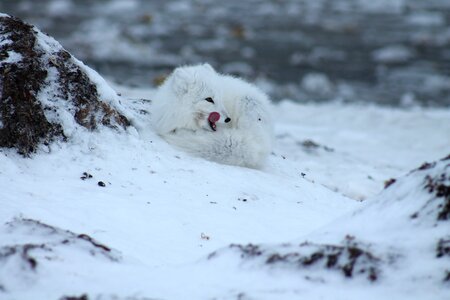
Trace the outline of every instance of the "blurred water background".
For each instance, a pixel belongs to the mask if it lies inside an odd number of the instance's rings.
[[[154,87],[177,65],[208,62],[221,72],[232,73],[257,82],[275,101],[287,98],[302,102],[317,101],[365,102],[397,106],[450,106],[450,0],[231,0],[223,1],[201,0],[152,1],[138,0],[0,0],[0,11],[19,17],[33,24],[54,37],[70,52],[110,80],[120,84],[136,87]]]

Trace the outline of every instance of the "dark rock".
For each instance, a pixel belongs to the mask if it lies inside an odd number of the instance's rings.
[[[79,296],[64,296],[59,299],[61,300],[87,300],[89,299],[87,295],[88,294],[83,294]]]
[[[80,179],[84,180],[93,178],[94,177],[90,174],[86,172],[83,172],[82,177],[81,175]]]
[[[380,272],[378,266],[382,261],[370,252],[367,246],[357,242],[353,237],[346,237],[342,244],[335,245],[327,244],[318,244],[306,242],[297,246],[286,244],[279,247],[270,247],[251,244],[245,245],[232,244],[229,248],[237,250],[240,254],[241,259],[245,260],[254,259],[261,259],[265,265],[278,266],[288,266],[300,269],[307,269],[315,267],[338,271],[345,277],[350,278],[360,276],[364,276],[370,281],[374,281],[378,279]],[[219,253],[215,252],[208,257],[210,259],[217,257]]]
[[[437,220],[442,221],[450,219],[450,175],[446,173],[442,173],[437,176],[432,177],[428,174],[425,178],[425,188],[429,193],[433,194],[436,200],[442,202],[437,205],[438,209],[437,214]]]
[[[312,140],[305,140],[301,142],[299,141],[298,140],[297,145],[301,146],[305,151],[306,152],[311,153],[309,152],[313,152],[319,149],[322,149],[326,151],[327,152],[332,152],[336,151],[332,148],[325,145],[321,145],[317,143]]]
[[[20,154],[27,156],[36,151],[40,144],[47,145],[55,140],[67,141],[57,107],[73,107],[67,109],[74,119],[76,123],[91,130],[96,129],[100,125],[116,128],[120,127],[124,128],[130,125],[129,120],[108,103],[108,99],[103,99],[98,90],[98,86],[89,75],[80,63],[51,38],[43,34],[36,28],[16,18],[7,16],[0,16],[0,23],[0,87],[0,147],[15,148]],[[56,115],[50,119],[49,114]]]
[[[244,246],[244,245],[235,244],[231,244],[230,247],[230,248],[234,248],[238,249],[241,253],[241,258],[252,257],[256,256],[260,256],[264,253],[263,252],[258,245],[250,244]]]
[[[93,238],[86,234],[80,234],[76,237],[78,238],[86,241],[95,247],[99,248],[104,251],[109,252],[111,252],[111,249],[108,247],[100,243],[96,242]]]
[[[35,270],[38,264],[36,259],[31,254],[32,250],[40,249],[46,251],[52,251],[46,245],[42,244],[22,244],[24,245],[4,246],[0,248],[0,261],[6,260],[13,256],[18,256],[25,266],[31,270]]]
[[[419,168],[413,170],[405,177],[413,176],[419,176],[423,178],[421,186],[419,188],[424,190],[430,196],[425,198],[426,200],[420,208],[409,216],[413,219],[434,215],[437,221],[446,221],[450,220],[450,162],[448,162],[448,157],[434,162],[422,164]],[[401,180],[404,184],[406,178]]]
[[[433,162],[431,163],[426,162],[424,163],[418,168],[414,170],[427,170],[433,168],[436,164],[436,162]]]
[[[396,182],[396,179],[392,178],[390,179],[385,181],[384,183],[384,187],[385,189],[387,188]]]
[[[450,257],[450,237],[446,238],[448,239],[440,239],[438,242],[436,250],[436,257],[439,258],[446,256]]]
[[[51,123],[46,119],[42,105],[36,97],[44,84],[47,75],[47,71],[41,62],[42,52],[35,51],[36,35],[32,26],[24,23],[17,19],[5,17],[0,17],[0,40],[10,39],[13,43],[0,45],[0,80],[1,85],[0,118],[2,125],[0,129],[0,147],[15,147],[19,153],[26,155],[35,151],[38,143],[47,143],[56,138],[65,139],[64,133],[60,124]],[[12,52],[20,54],[23,59],[18,63],[3,62],[8,59]]]

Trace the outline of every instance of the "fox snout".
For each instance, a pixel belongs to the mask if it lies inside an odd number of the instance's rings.
[[[217,112],[213,112],[208,116],[208,120],[211,121],[219,123],[227,123],[231,122],[231,118],[225,113],[222,111],[221,113]],[[212,118],[214,120],[211,120],[211,116]]]
[[[216,123],[228,123],[232,120],[226,115],[222,116],[219,112],[211,112],[207,118],[209,126],[213,131],[216,131],[217,127]]]
[[[231,119],[228,114],[226,110],[222,110],[220,114],[221,117],[220,118],[218,121],[221,123],[228,123],[232,120]]]
[[[231,120],[231,118],[226,115],[221,114],[221,116],[219,120],[216,122],[223,123],[229,123]]]

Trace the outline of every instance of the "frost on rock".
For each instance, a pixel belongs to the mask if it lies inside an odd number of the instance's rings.
[[[425,163],[418,168],[410,172],[407,177],[417,176],[421,176],[421,181],[420,186],[425,193],[421,192],[426,196],[417,208],[415,212],[409,216],[413,219],[429,218],[430,216],[436,221],[450,221],[450,155],[440,161],[429,163]],[[397,185],[405,185],[406,178]],[[389,186],[397,184],[395,179],[394,182]],[[398,187],[399,189],[404,187]]]
[[[2,238],[0,245],[0,292],[20,287],[23,283],[39,276],[41,272],[41,268],[47,269],[50,265],[65,262],[76,264],[91,258],[108,262],[118,262],[122,259],[119,252],[97,241],[88,235],[84,234],[78,234],[68,230],[64,230],[32,219],[17,218],[10,222],[7,222],[0,230]]]
[[[302,271],[306,272],[305,279],[310,279],[311,275],[320,276],[320,271],[323,269],[337,272],[347,278],[358,277],[364,277],[370,281],[376,281],[379,276],[380,271],[378,266],[382,260],[370,252],[369,247],[358,242],[352,236],[347,236],[342,243],[337,245],[327,244],[318,244],[307,242],[302,243],[298,245],[285,244],[276,246],[241,245],[233,244],[229,246],[229,250],[238,253],[243,261],[251,261],[256,264],[282,268],[283,267],[293,268]],[[219,254],[215,252],[208,257],[213,258]],[[321,276],[317,278],[324,280]]]
[[[118,111],[120,107],[118,97],[104,81],[100,80],[98,75],[73,57],[62,48],[60,44],[34,27],[16,18],[4,15],[0,17],[0,121],[2,125],[0,129],[0,147],[16,148],[19,153],[25,155],[35,152],[40,144],[46,145],[55,140],[67,140],[71,133],[65,129],[72,122],[72,127],[80,125],[90,130],[96,129],[101,125],[116,128],[125,128],[130,125],[128,119]]]

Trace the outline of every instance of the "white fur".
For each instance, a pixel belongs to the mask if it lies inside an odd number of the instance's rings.
[[[270,113],[270,103],[268,97],[255,86],[240,79],[216,73],[209,64],[177,68],[173,73],[159,89],[154,101],[153,117],[153,125],[156,131],[171,144],[191,154],[221,163],[256,168],[261,168],[272,149],[273,139],[273,128]],[[196,118],[200,115],[208,115],[212,111],[217,111],[231,119],[230,123],[225,123],[222,116],[217,125],[217,131],[212,131],[205,120]],[[214,98],[214,105],[203,100],[205,96]],[[206,107],[205,102],[210,105]]]
[[[220,95],[215,87],[213,77],[217,74],[209,64],[202,64],[204,65],[190,66],[177,68],[165,81],[155,94],[154,103],[152,110],[153,114],[152,120],[153,126],[157,133],[163,136],[175,132],[180,129],[197,130],[201,128],[205,130],[211,130],[207,119],[210,113],[215,111],[220,113],[221,117],[218,122],[220,125],[229,116],[223,105]],[[215,104],[204,101],[208,97],[214,99]]]

